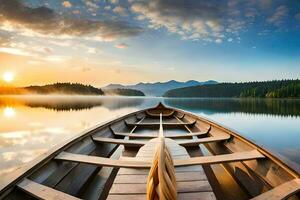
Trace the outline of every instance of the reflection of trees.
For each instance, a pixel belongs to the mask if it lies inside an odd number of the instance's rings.
[[[6,106],[12,107],[20,105],[26,106],[34,108],[44,108],[59,111],[66,111],[77,110],[90,109],[96,107],[102,106],[112,110],[127,107],[134,107],[139,105],[143,103],[144,99],[142,98],[128,98],[106,97],[79,96],[19,96],[2,96],[0,99],[0,107],[8,107]]]
[[[205,111],[214,113],[215,112],[221,112],[225,113],[238,112],[258,114],[266,114],[288,116],[300,116],[300,100],[284,99],[210,99],[165,99],[166,104],[183,109],[195,111]]]

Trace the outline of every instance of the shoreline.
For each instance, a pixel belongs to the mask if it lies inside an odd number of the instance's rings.
[[[0,94],[0,98],[3,97],[43,97],[43,98],[47,97],[51,98],[56,97],[89,97],[87,98],[94,97],[114,97],[133,98],[152,98],[171,99],[231,99],[248,100],[252,100],[250,99],[257,100],[300,100],[300,97],[292,97],[280,98],[260,97],[169,97],[149,96],[135,96],[115,95],[95,95],[77,94]]]

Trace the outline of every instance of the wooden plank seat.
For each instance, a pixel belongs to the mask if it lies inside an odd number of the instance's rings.
[[[57,190],[51,188],[35,182],[28,179],[24,179],[24,180],[20,182],[17,186],[20,189],[32,196],[38,199],[57,200],[79,200],[79,198],[75,197]]]
[[[179,135],[177,134],[170,134],[165,136],[165,138],[169,138],[176,139],[189,137],[198,136],[202,136],[208,134],[210,130],[210,127],[207,131],[201,132],[196,132],[184,134]],[[127,137],[127,136],[131,138],[155,138],[158,136],[158,132],[157,135],[151,134],[146,134],[130,133],[114,132],[113,130],[114,135],[122,136]]]
[[[196,146],[197,146],[200,144],[212,142],[218,142],[227,140],[231,137],[228,135],[225,135],[221,136],[217,136],[209,137],[198,139],[191,139],[176,141],[179,145],[187,147]],[[112,138],[94,137],[93,140],[97,142],[105,143],[109,143],[122,145],[130,147],[140,147],[146,144],[147,144],[148,141],[138,140],[128,140]]]
[[[54,158],[57,160],[85,163],[100,166],[116,167],[131,168],[150,168],[152,164],[152,158],[146,159],[145,158],[141,159],[138,157],[123,157],[118,160],[107,158],[100,157],[96,156],[92,156],[76,154],[65,152],[63,152]],[[255,150],[250,150],[252,151],[247,151],[229,154],[218,155],[214,156],[208,156],[196,157],[185,159],[174,159],[174,166],[187,166],[207,164],[214,164],[230,162],[246,161],[249,160],[264,158],[264,157],[259,151]]]
[[[99,166],[114,167],[134,168],[149,168],[151,165],[151,161],[147,162],[138,160],[133,160],[113,159],[95,156],[91,156],[85,155],[76,154],[65,152],[63,152],[54,158],[57,160],[67,161],[83,163],[95,165]]]
[[[130,147],[140,147],[146,144],[147,142],[148,141],[138,140],[128,140],[112,138],[98,137],[93,137],[93,140],[97,142],[104,143],[109,143],[122,145]]]
[[[160,125],[160,123],[151,123],[153,122],[145,123],[147,122],[143,123],[135,123],[127,122],[125,119],[125,124],[129,127],[133,127],[137,126],[142,127],[159,127]],[[166,127],[175,127],[190,126],[195,124],[197,122],[195,121],[191,122],[187,122],[177,123],[163,123],[163,126]]]
[[[300,179],[298,178],[299,179],[294,179],[285,183],[282,184],[258,196],[251,199],[252,200],[279,200],[286,199],[290,197],[300,191]]]
[[[230,139],[230,135],[226,134],[225,134],[221,136],[215,136],[203,138],[187,140],[177,140],[176,142],[180,145],[186,147],[198,146],[198,145],[206,143],[214,142],[218,142],[225,141],[229,139]]]

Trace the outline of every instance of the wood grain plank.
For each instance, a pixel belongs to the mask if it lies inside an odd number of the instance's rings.
[[[147,142],[148,141],[134,140],[129,140],[119,139],[111,138],[97,137],[93,137],[93,140],[97,142],[104,143],[109,143],[123,145],[129,147],[140,147],[146,144]]]
[[[217,136],[204,138],[198,139],[187,140],[175,141],[180,145],[186,147],[198,146],[198,145],[206,143],[217,142],[225,141],[229,139],[230,139],[230,135],[226,135],[222,136]]]
[[[132,126],[145,127],[159,127],[160,125],[160,123],[133,123],[127,122],[125,121],[127,126],[132,127]],[[193,125],[195,124],[195,120],[194,122],[190,122],[176,123],[163,123],[163,127],[180,127]]]
[[[24,179],[22,182],[17,185],[17,187],[29,194],[39,199],[56,200],[78,200],[80,199],[57,190],[52,189],[52,188],[39,184],[28,179]]]
[[[228,154],[212,156],[192,157],[194,158],[184,159],[180,159],[174,160],[174,165],[177,166],[199,165],[206,164],[214,164],[230,162],[244,161],[249,160],[265,158],[259,151],[255,150],[250,150],[252,151],[247,151],[243,152]]]
[[[115,135],[123,136],[125,137],[127,136],[131,138],[154,138],[158,137],[158,132],[156,135],[152,134],[144,134],[132,133],[128,133],[116,132]],[[195,136],[201,136],[206,134],[206,132],[193,132],[195,133],[180,134],[182,135],[176,134],[171,134],[165,135],[166,138],[170,138],[174,139],[190,137]]]
[[[148,174],[138,174],[140,175],[132,174],[126,175],[118,174],[114,182],[115,183],[146,183],[147,181]],[[205,173],[202,171],[198,172],[180,172],[176,173],[176,180],[177,182],[188,181],[194,181],[205,180],[207,179]]]
[[[179,193],[177,199],[180,200],[185,200],[189,199],[198,200],[216,200],[216,198],[213,192],[193,192],[189,193]],[[126,200],[144,200],[146,199],[146,195],[144,194],[130,194],[128,195],[111,195],[106,199],[109,200],[121,200],[119,199]]]
[[[206,180],[200,181],[191,181],[181,182],[177,182],[177,191],[180,192],[203,192],[212,191],[212,189],[208,181]],[[110,191],[110,194],[145,194],[146,192],[146,184],[113,184],[113,185]]]
[[[63,152],[54,158],[57,160],[62,160],[66,161],[77,162],[95,165],[99,166],[116,167],[135,168],[150,168],[151,164],[151,162],[147,162],[138,160],[127,160],[129,161],[123,160],[118,160],[107,158],[100,157],[94,156],[83,155],[70,153],[66,152]]]
[[[300,179],[294,179],[294,180],[287,182],[268,191],[256,197],[251,199],[252,200],[267,200],[265,199],[272,200],[280,200],[285,199],[295,194],[300,191]]]

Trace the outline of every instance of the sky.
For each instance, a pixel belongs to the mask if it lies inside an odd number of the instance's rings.
[[[0,75],[2,74],[0,86],[6,84],[19,86],[36,85],[58,82],[78,82],[100,86],[111,83],[134,84],[140,82],[146,82],[167,81],[172,79],[183,81],[192,79],[200,81],[211,80],[216,80],[220,82],[238,82],[283,79],[293,79],[300,78],[300,0],[148,0],[14,0],[0,0]]]

